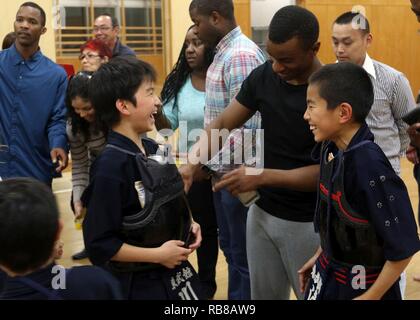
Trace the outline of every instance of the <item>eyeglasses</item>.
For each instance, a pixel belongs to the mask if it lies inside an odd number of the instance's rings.
[[[79,56],[79,60],[83,60],[85,58],[89,59],[89,60],[97,57],[101,57],[99,55],[95,55],[90,53],[86,54],[82,54]]]
[[[98,26],[100,27],[95,26],[93,29],[94,34],[95,33],[99,31],[103,32],[112,29],[112,27],[106,26]]]

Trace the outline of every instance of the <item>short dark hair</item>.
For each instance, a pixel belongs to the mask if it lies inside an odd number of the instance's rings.
[[[234,14],[234,6],[232,0],[192,0],[189,7],[189,10],[197,9],[197,13],[206,16],[210,16],[213,11],[215,11],[225,18],[231,21],[235,19]]]
[[[129,101],[136,105],[137,103],[135,96],[137,90],[145,81],[149,80],[155,82],[156,80],[156,73],[152,66],[148,63],[130,56],[112,58],[108,63],[102,65],[93,75],[89,85],[89,92],[92,103],[95,109],[96,117],[102,123],[101,126],[111,128],[120,121],[120,114],[116,107],[116,101],[119,99],[124,99]]]
[[[33,2],[26,2],[19,6],[21,7],[18,8],[25,7],[31,7],[36,9],[40,11],[41,19],[40,24],[41,22],[42,27],[45,27],[46,23],[46,16],[45,12],[42,7],[41,7],[37,4]]]
[[[318,41],[319,33],[319,24],[315,15],[307,9],[293,5],[286,6],[277,11],[270,22],[268,36],[269,40],[275,43],[283,43],[297,36],[301,41],[302,45],[304,49],[309,49]]]
[[[59,222],[59,213],[54,196],[50,188],[43,183],[30,178],[16,178],[0,181],[0,264],[14,272],[18,273],[22,273],[38,269],[44,265],[52,256],[57,234]]]
[[[348,11],[340,15],[334,22],[334,24],[343,25],[349,24],[356,20],[356,21],[360,21],[364,23],[364,25],[357,30],[360,30],[363,34],[367,34],[370,33],[370,27],[368,19],[361,13],[357,12]]]
[[[105,16],[110,18],[111,20],[112,26],[113,28],[118,27],[119,27],[119,22],[117,18],[109,13],[104,13],[102,14],[101,14],[95,17],[95,20],[101,16]]]
[[[326,100],[328,109],[335,109],[340,103],[349,103],[352,107],[354,120],[359,123],[363,122],[370,111],[372,105],[374,100],[374,94],[372,82],[367,72],[362,67],[350,62],[342,62],[338,63],[326,65],[313,74],[309,79],[309,85],[318,85],[319,95],[322,99]]]
[[[6,49],[13,45],[16,39],[16,33],[14,32],[9,32],[4,38],[2,44],[2,50]]]

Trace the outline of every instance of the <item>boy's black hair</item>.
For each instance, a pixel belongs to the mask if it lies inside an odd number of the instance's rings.
[[[188,64],[185,53],[186,49],[185,42],[182,48],[177,61],[174,67],[170,73],[165,80],[161,93],[161,99],[163,105],[170,101],[170,100],[175,99],[173,105],[174,109],[176,107],[178,94],[180,90],[184,85],[192,71]],[[205,49],[205,58],[204,60],[205,68],[208,68],[212,62],[214,57],[214,50],[206,46]],[[192,29],[195,25],[189,27],[188,31]]]
[[[24,273],[29,271],[36,270],[43,266],[52,256],[58,229],[59,213],[55,199],[51,189],[43,183],[31,178],[15,178],[6,180],[0,182],[0,264],[17,273]]]
[[[367,72],[361,67],[353,63],[347,62],[338,63],[326,65],[313,74],[309,79],[309,84],[318,86],[319,94],[322,99],[326,100],[328,109],[334,109],[342,103],[347,103],[352,106],[353,118],[357,123],[363,123],[370,110],[374,100],[374,94],[372,82]]]
[[[318,41],[319,33],[319,23],[315,15],[307,9],[294,5],[290,5],[282,8],[276,12],[271,21],[269,26],[268,37],[271,42],[279,44],[285,42],[297,36],[300,39],[303,49],[308,50]]]
[[[137,103],[135,96],[138,89],[145,81],[156,82],[156,73],[153,67],[148,63],[131,56],[114,57],[107,63],[102,65],[94,74],[89,84],[89,93],[92,104],[95,108],[96,118],[101,122],[103,126],[110,128],[119,123],[120,119],[120,113],[116,107],[116,103],[118,99],[129,100],[135,107]]]
[[[72,106],[72,100],[79,97],[85,100],[89,100],[89,90],[88,90],[90,79],[92,76],[93,72],[79,72],[74,76],[70,79],[69,84],[67,89],[66,100],[66,104],[68,112],[68,116],[70,121],[72,130],[72,134],[75,135],[79,133],[87,140],[89,139],[90,132],[89,128],[91,124],[77,114]]]
[[[232,0],[192,0],[189,7],[189,10],[197,9],[198,14],[206,16],[210,16],[213,11],[217,12],[223,17],[231,21],[235,20],[234,13],[234,6]]]
[[[335,20],[333,24],[344,25],[349,24],[353,22],[355,22],[359,29],[363,34],[369,34],[370,32],[370,26],[367,18],[362,14],[362,13],[349,11],[342,14]]]
[[[40,11],[41,19],[41,21],[40,22],[42,27],[45,27],[46,23],[46,16],[45,12],[42,7],[41,7],[37,4],[33,2],[26,2],[22,4],[21,3],[20,7],[31,7],[36,9]]]

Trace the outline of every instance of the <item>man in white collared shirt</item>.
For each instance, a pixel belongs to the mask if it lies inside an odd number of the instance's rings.
[[[361,13],[347,12],[338,17],[333,24],[332,35],[333,49],[338,62],[345,61],[349,61],[357,64],[363,67],[369,74],[374,87],[374,103],[366,121],[375,138],[375,142],[381,147],[397,174],[400,174],[400,156],[404,154],[409,144],[409,138],[407,132],[408,125],[400,118],[416,106],[414,98],[407,78],[400,72],[387,65],[372,59],[367,55],[367,50],[372,42],[372,34],[371,34],[368,20]]]

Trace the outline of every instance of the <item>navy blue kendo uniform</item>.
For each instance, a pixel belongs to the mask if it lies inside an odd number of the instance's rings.
[[[7,275],[5,272],[0,269],[0,291],[1,293],[5,284],[5,282]]]
[[[173,269],[169,269],[159,264],[110,261],[124,243],[140,247],[155,248],[170,240],[186,240],[191,224],[191,218],[183,189],[183,182],[175,165],[169,163],[163,164],[151,158],[158,152],[158,145],[151,139],[141,139],[147,155],[144,155],[136,144],[128,138],[111,130],[108,136],[108,144],[92,166],[90,184],[83,195],[82,200],[86,206],[88,213],[83,224],[83,232],[85,245],[92,263],[111,271],[121,282],[125,299],[152,299],[157,300],[196,299],[200,297],[198,276],[190,264],[185,262]]]
[[[380,147],[373,142],[373,135],[364,123],[354,136],[346,150],[339,150],[333,142],[325,143],[322,147],[320,163],[321,167],[317,207],[314,220],[316,231],[320,233],[322,252],[312,271],[312,276],[307,288],[306,299],[319,300],[352,299],[364,293],[376,280],[386,261],[398,261],[410,257],[420,249],[420,243],[407,189],[402,181],[395,172]],[[402,299],[398,281],[384,294],[383,299]]]
[[[53,263],[44,268],[23,277],[12,277],[4,276],[2,285],[0,282],[1,291],[0,292],[0,300],[97,300],[118,300],[122,299],[122,295],[120,285],[118,281],[108,273],[100,268],[93,266],[81,266],[65,270],[65,281],[61,278],[55,281],[54,277],[59,277],[58,271],[53,268],[57,265]],[[58,287],[53,289],[54,283]]]

